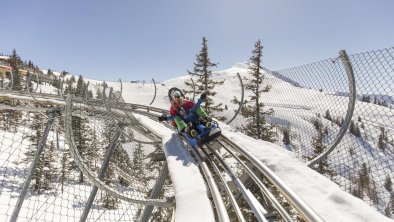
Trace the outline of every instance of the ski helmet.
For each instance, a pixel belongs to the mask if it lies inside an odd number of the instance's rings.
[[[181,93],[179,91],[175,91],[173,94],[173,97],[181,97]]]

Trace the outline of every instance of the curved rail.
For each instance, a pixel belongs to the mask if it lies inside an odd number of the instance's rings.
[[[156,83],[155,82],[153,78],[152,79],[152,80],[154,84],[155,91],[154,96],[152,100],[149,105],[151,105],[154,101],[156,97],[157,91]]]
[[[72,135],[71,116],[72,115],[66,115],[66,140],[69,146],[74,159],[79,168],[94,184],[94,185],[103,190],[118,198],[128,202],[139,204],[156,206],[163,207],[171,207],[173,204],[173,198],[168,198],[167,200],[161,199],[148,199],[142,200],[130,198],[125,196],[118,192],[114,190],[96,177],[90,171],[83,161],[79,153],[75,148],[76,146]],[[72,95],[69,94],[67,97],[66,114],[72,114]]]
[[[349,84],[349,99],[347,113],[345,117],[345,119],[337,135],[331,144],[330,144],[328,149],[316,157],[307,164],[310,167],[320,162],[324,159],[335,149],[342,139],[344,135],[345,135],[352,118],[355,106],[356,96],[356,90],[354,73],[348,56],[345,50],[342,50],[338,53],[340,53],[340,57],[346,72],[348,78]]]
[[[88,168],[83,162],[82,158],[77,150],[76,150],[74,141],[72,135],[71,121],[72,101],[72,96],[68,95],[67,99],[66,116],[67,119],[66,124],[66,140],[70,147],[70,150],[78,166],[81,170],[96,186],[121,199],[133,203],[158,206],[167,207],[172,206],[173,201],[172,197],[166,200],[159,199],[144,199],[144,200],[129,198],[114,190],[92,174]],[[243,155],[262,173],[272,182],[306,220],[313,221],[322,221],[322,219],[307,205],[284,184],[281,181],[273,172],[252,155],[224,136],[221,136],[220,139],[223,139],[226,143],[231,145],[235,150]],[[131,104],[123,104],[123,106],[130,109],[134,112],[144,113],[152,117],[159,116],[163,109],[141,105]],[[150,112],[152,111],[157,112],[157,114]]]
[[[237,75],[239,79],[241,86],[241,99],[238,110],[236,112],[232,118],[228,121],[227,120],[226,124],[230,124],[238,115],[241,110],[244,103],[244,87],[242,79],[239,73],[237,73]]]
[[[30,85],[31,77],[33,74],[29,73],[27,80],[27,88],[28,92],[33,99],[38,102],[39,102],[34,96],[31,91],[30,89]],[[39,79],[38,74],[34,74],[36,75],[37,83],[36,87],[34,91],[35,92],[37,91],[39,83]]]

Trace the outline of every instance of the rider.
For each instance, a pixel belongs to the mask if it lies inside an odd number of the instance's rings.
[[[206,93],[201,94],[200,98],[197,102],[197,107],[194,102],[186,99],[183,99],[179,91],[176,91],[172,94],[173,100],[171,100],[170,112],[170,116],[162,116],[158,117],[159,121],[169,120],[173,120],[172,124],[177,126],[179,132],[185,132],[193,136],[197,136],[197,132],[190,127],[192,126],[188,126],[188,123],[192,123],[200,118],[204,121],[208,123],[207,126],[209,126],[211,119],[201,107],[200,105],[202,101],[206,98]]]

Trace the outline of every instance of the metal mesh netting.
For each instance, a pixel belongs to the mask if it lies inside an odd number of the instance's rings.
[[[148,217],[152,220],[164,218],[171,218],[172,208],[155,206],[150,207],[137,201],[149,201],[161,203],[166,203],[165,198],[173,196],[172,185],[167,174],[162,173],[166,166],[164,157],[158,160],[157,156],[163,155],[160,147],[133,127],[127,116],[119,117],[120,110],[107,110],[103,104],[97,108],[79,102],[74,104],[74,111],[67,114],[63,111],[61,116],[55,118],[47,136],[43,152],[37,164],[27,193],[18,216],[18,221],[78,221],[87,206],[87,201],[96,183],[91,177],[98,181],[99,172],[115,133],[120,132],[118,137],[104,177],[102,181],[109,190],[99,188],[87,217],[87,221],[133,221],[141,219],[148,211]],[[15,208],[31,165],[40,140],[43,136],[43,132],[50,118],[42,110],[51,110],[53,106],[36,104],[28,101],[24,109],[18,110],[14,107],[0,110],[0,163],[1,167],[0,184],[0,214],[2,219],[9,221]],[[72,136],[77,151],[90,175],[80,170],[70,145],[66,138],[66,130],[68,125],[72,128]],[[159,195],[153,195],[154,186],[161,188]],[[66,116],[71,118],[70,124],[65,124]],[[9,103],[5,101],[2,108],[7,107]],[[163,175],[164,181],[157,181]]]
[[[354,72],[357,94],[354,112],[347,132],[333,152],[319,164],[312,167],[339,184],[343,189],[367,202],[384,214],[391,217],[394,209],[394,196],[392,182],[394,178],[394,142],[393,137],[394,115],[394,48],[350,55],[350,62]],[[266,106],[274,109],[275,115],[271,117],[267,115],[267,121],[277,125],[278,143],[286,148],[295,152],[297,157],[306,163],[328,148],[338,133],[344,121],[347,111],[349,100],[349,83],[344,66],[340,58],[325,60],[299,67],[273,72],[263,82],[272,86],[271,92],[266,95],[264,102]]]

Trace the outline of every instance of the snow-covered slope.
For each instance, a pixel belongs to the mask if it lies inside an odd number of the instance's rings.
[[[297,152],[289,152],[276,145],[254,140],[238,133],[234,128],[240,126],[244,121],[242,117],[238,117],[228,126],[222,125],[227,136],[239,141],[275,172],[320,214],[328,221],[384,221],[386,218],[362,201],[340,190],[338,186],[324,177],[306,167],[304,163],[298,162],[295,157]],[[273,117],[267,117],[267,121],[278,125],[278,144],[281,145],[281,130],[285,127],[294,130],[292,134],[292,146],[282,146],[293,151],[297,149],[306,149],[300,154],[305,155],[312,154],[310,148],[311,137],[315,131],[312,120],[318,118],[317,114],[324,115],[325,111],[329,109],[331,113],[346,113],[348,98],[333,94],[321,92],[317,90],[298,87],[266,72],[264,83],[273,86],[268,93],[263,93],[263,100],[265,107],[274,109],[275,113]],[[394,156],[389,150],[383,154],[376,147],[379,127],[394,122],[394,117],[384,115],[390,111],[381,112],[378,121],[368,120],[371,115],[376,116],[375,109],[385,109],[374,104],[357,102],[354,116],[361,117],[365,123],[362,132],[368,136],[362,141],[350,134],[345,135],[344,139],[365,148],[355,150],[362,159],[354,159],[350,162],[341,162],[330,157],[329,162],[335,162],[334,166],[337,173],[336,179],[343,184],[351,183],[349,172],[355,172],[364,161],[372,161],[378,157],[383,160],[382,164],[371,166],[371,171],[375,178],[383,180],[386,174],[394,172],[394,167],[392,163]],[[189,80],[189,76],[185,75],[156,84],[156,98],[154,83],[122,83],[122,97],[127,102],[148,105],[153,101],[152,106],[167,109],[169,105],[167,93],[171,87],[185,88],[184,81]],[[215,89],[219,94],[214,98],[218,102],[222,102],[230,108],[224,113],[229,119],[233,114],[237,106],[229,101],[234,97],[240,98],[240,87],[236,73],[240,74],[245,84],[248,80],[246,64],[240,63],[228,69],[214,72],[213,77],[218,80],[224,80],[224,84]],[[324,118],[319,119],[328,128],[327,145],[335,136],[339,127]],[[85,83],[89,81],[89,90],[95,91],[102,90],[101,81],[85,79]],[[180,171],[180,159],[171,160],[172,155],[167,155],[169,163],[173,160],[172,170],[173,176]],[[346,144],[340,144],[335,155],[347,157],[349,152]],[[105,82],[116,91],[121,91],[120,82]],[[305,145],[302,138],[309,138]],[[250,92],[245,92],[245,99],[249,96]],[[394,126],[388,125],[389,130],[393,130]],[[187,201],[187,198],[176,201]],[[51,90],[43,87],[42,90]],[[342,172],[345,167],[348,171]],[[359,109],[362,103],[363,109]],[[384,119],[390,118],[390,122]]]

